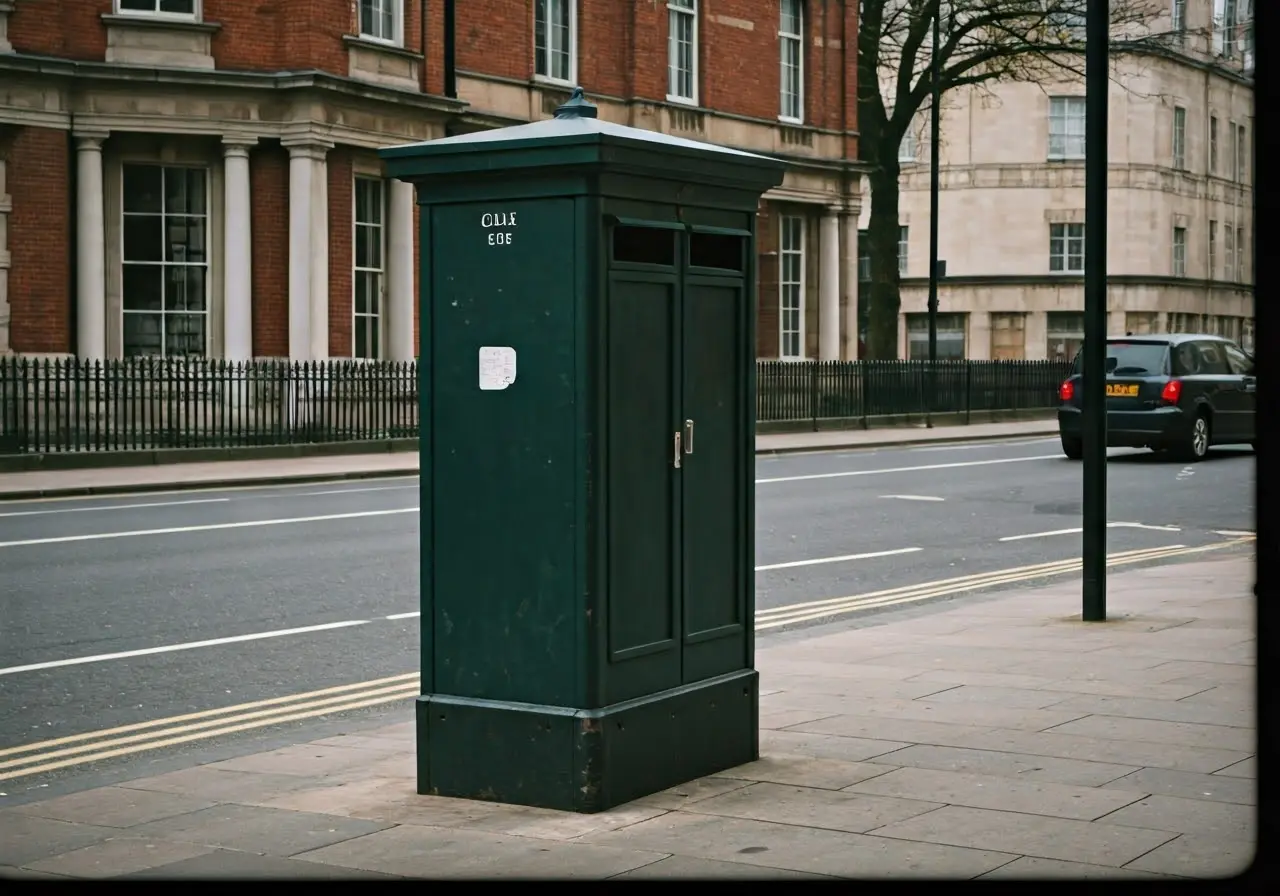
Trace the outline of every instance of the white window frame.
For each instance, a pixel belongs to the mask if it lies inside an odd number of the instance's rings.
[[[1051,160],[1069,160],[1084,159],[1086,142],[1086,98],[1081,96],[1050,96],[1049,100],[1048,115],[1048,147],[1047,158]],[[1078,133],[1071,133],[1071,123],[1078,117],[1079,124]],[[1055,129],[1055,122],[1062,122],[1061,130]],[[1055,148],[1055,138],[1061,142]]]
[[[193,9],[191,13],[163,11],[159,8],[162,0],[150,0],[152,9],[142,9],[122,8],[121,0],[113,0],[114,14],[122,16],[133,16],[176,20],[183,21],[200,21],[202,16],[202,0],[193,0]]]
[[[1237,123],[1234,127],[1233,144],[1234,155],[1233,164],[1233,180],[1238,183],[1244,183],[1247,178],[1247,146],[1245,126]]]
[[[779,340],[779,358],[783,360],[804,360],[806,348],[806,276],[807,260],[806,219],[801,214],[779,214],[779,250],[778,254],[779,316],[778,336]],[[788,259],[795,259],[798,276],[792,279],[788,274]],[[796,320],[794,328],[788,325],[788,312],[794,313]],[[794,350],[790,349],[789,342],[794,342]]]
[[[1230,222],[1224,222],[1223,230],[1224,244],[1224,279],[1230,282],[1234,282],[1237,268],[1235,238],[1235,229]]]
[[[699,91],[699,5],[698,0],[667,0],[668,20],[668,81],[666,98],[670,102],[697,106]],[[683,18],[689,19],[690,29],[690,95],[686,96],[672,92],[678,71],[677,64],[676,22]]]
[[[1236,228],[1235,248],[1236,258],[1236,266],[1234,282],[1238,283],[1242,283],[1246,282],[1245,271],[1245,230],[1241,225]]]
[[[898,263],[898,272],[900,277],[904,277],[907,275],[909,260],[909,226],[904,225],[900,225],[898,232],[897,257]]]
[[[385,325],[388,205],[389,193],[385,179],[377,176],[357,174],[352,178],[352,294],[351,353],[353,358],[368,360],[381,360],[386,353]],[[359,266],[357,262],[361,230],[377,228],[378,266]],[[378,206],[381,220],[377,222],[360,220],[360,187],[362,183],[376,185],[378,193]],[[372,294],[376,301],[376,312],[359,312],[357,302],[358,285],[362,276],[371,277],[376,283],[376,291]],[[357,321],[361,318],[372,320],[377,342],[377,350],[372,356],[364,351],[367,347],[357,346]]]
[[[1172,0],[1170,13],[1171,19],[1171,32],[1174,37],[1174,41],[1181,46],[1185,39],[1186,27],[1186,0]]]
[[[1209,150],[1208,173],[1214,175],[1218,174],[1219,168],[1219,118],[1215,115],[1210,115],[1209,122]]]
[[[535,80],[558,84],[576,84],[578,55],[577,0],[534,0],[534,50]],[[552,37],[554,25],[560,25],[558,7],[563,5],[568,25],[568,48],[557,47]],[[547,45],[545,49],[547,71],[538,71],[537,21],[541,17],[544,21],[544,31],[547,36]],[[554,75],[553,53],[567,56],[567,75],[563,78]]]
[[[800,125],[804,121],[805,101],[804,79],[805,73],[804,42],[805,13],[803,0],[779,0],[779,19],[780,109],[779,120]],[[796,89],[793,95],[787,88],[788,72],[792,69],[788,57],[789,48],[794,48]],[[788,32],[782,28],[788,5],[794,5],[797,32]]]
[[[965,312],[942,312],[936,315],[936,330],[939,360],[955,359],[955,354],[947,354],[942,351],[943,344],[959,342],[961,349],[959,358],[968,358],[968,332],[969,314]],[[928,360],[928,313],[911,313],[906,315],[907,347],[907,360]]]
[[[1218,224],[1218,220],[1210,220],[1208,223],[1207,266],[1208,270],[1208,275],[1207,279],[1212,280],[1216,278],[1217,272],[1217,244]]]
[[[1050,223],[1049,270],[1051,274],[1068,276],[1079,275],[1084,272],[1085,244],[1084,223],[1064,223]],[[1060,259],[1060,268],[1054,269],[1054,258]],[[1078,266],[1072,267],[1073,259],[1078,259]],[[1078,252],[1072,252],[1073,247],[1078,247]]]
[[[1172,167],[1177,170],[1186,170],[1186,135],[1187,111],[1185,107],[1175,106],[1173,110],[1172,129]]]
[[[160,353],[156,357],[186,357],[182,355],[172,355],[167,351],[165,320],[171,314],[193,316],[200,313],[204,318],[204,344],[198,356],[208,358],[212,341],[212,276],[210,255],[213,243],[212,187],[212,169],[207,164],[172,164],[156,161],[125,161],[120,166],[120,227],[119,246],[121,295],[120,312],[121,354],[129,358],[125,322],[130,315],[145,316],[158,316],[160,320]],[[127,167],[154,168],[165,170],[199,170],[204,172],[204,210],[202,214],[169,213],[164,209],[165,191],[163,178],[160,198],[161,212],[126,212],[128,199],[124,186],[125,171]],[[159,217],[161,221],[162,245],[167,251],[168,240],[163,221],[170,217],[185,217],[204,218],[203,262],[177,261],[150,261],[130,260],[125,251],[125,220],[131,217]],[[203,312],[172,312],[168,310],[168,293],[166,279],[162,276],[162,295],[161,308],[157,310],[130,310],[126,309],[127,297],[123,294],[125,270],[132,265],[168,268],[198,268],[204,271]]]
[[[403,46],[404,36],[404,0],[356,0],[356,28],[359,38],[398,47]],[[373,7],[376,16],[375,21],[380,21],[382,17],[378,13],[384,14],[390,8],[392,34],[388,36],[365,30],[363,13],[366,7]]]
[[[1239,23],[1239,0],[1214,0],[1212,16],[1212,50],[1215,55],[1230,59],[1234,57],[1239,41],[1236,33]]]
[[[1182,226],[1174,226],[1172,236],[1172,273],[1174,277],[1186,278],[1187,273],[1186,265],[1187,255],[1187,228]]]
[[[914,121],[908,127],[899,144],[897,156],[899,163],[914,163],[918,162],[918,155],[919,145],[914,128]]]

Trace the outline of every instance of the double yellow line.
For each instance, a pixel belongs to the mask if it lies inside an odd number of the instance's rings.
[[[408,673],[379,679],[95,731],[0,750],[0,782],[216,737],[411,699],[419,693],[419,673]],[[788,625],[967,592],[985,588],[1075,572],[1081,568],[1081,560],[1066,560],[960,577],[847,597],[821,600],[756,612],[756,631],[763,631]],[[1109,554],[1108,566],[1163,559],[1169,557],[1219,550],[1252,542],[1252,536],[1197,547],[1175,546]]]
[[[1007,584],[1072,573],[1082,569],[1082,562],[1079,558],[1025,566],[901,587],[852,596],[815,601],[756,611],[756,632],[814,620],[835,617],[866,610],[910,603]],[[1107,565],[1114,566],[1224,549],[1254,541],[1249,537],[1193,547],[1178,545],[1108,554]]]
[[[0,750],[0,781],[48,772],[67,767],[183,744],[188,742],[409,699],[419,693],[419,673],[411,673],[385,678],[145,722],[64,737]]]

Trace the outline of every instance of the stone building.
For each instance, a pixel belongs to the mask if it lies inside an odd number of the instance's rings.
[[[548,117],[579,83],[606,119],[783,157],[791,163],[785,182],[761,208],[759,355],[835,358],[852,354],[860,189],[855,160],[856,3],[851,0],[676,0],[636,3],[600,0],[320,0],[277,4],[253,0],[0,0],[0,353],[101,359],[138,355],[200,355],[231,359],[413,358],[416,353],[416,208],[411,187],[384,178],[379,147]]]
[[[1161,39],[1165,52],[1118,56],[1109,96],[1108,330],[1112,334],[1187,331],[1215,332],[1253,345],[1253,112],[1251,3],[1247,0],[1164,0],[1165,13],[1148,28]],[[1075,79],[1054,84],[1001,83],[984,93],[964,88],[944,97],[941,114],[939,256],[947,265],[939,287],[938,345],[940,357],[1041,359],[1073,356],[1083,337],[1084,158],[1084,83]],[[902,146],[899,268],[902,273],[899,357],[927,357],[927,285],[929,249],[929,125],[927,112],[921,115]]]

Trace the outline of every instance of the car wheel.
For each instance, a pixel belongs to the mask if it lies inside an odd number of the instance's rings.
[[[1061,441],[1062,449],[1067,458],[1071,460],[1082,460],[1083,450],[1082,440],[1078,438],[1072,438],[1061,435]]]
[[[1190,429],[1177,449],[1178,458],[1183,461],[1194,462],[1202,460],[1207,454],[1211,438],[1211,425],[1208,416],[1201,412],[1194,418]]]

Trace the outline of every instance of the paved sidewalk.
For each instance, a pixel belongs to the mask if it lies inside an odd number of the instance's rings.
[[[412,721],[196,767],[0,811],[0,873],[76,877],[432,877],[638,879],[801,877],[1098,878],[1218,877],[1239,873],[1252,861],[1256,832],[1254,563],[1246,556],[1115,574],[1110,584],[1111,623],[1080,623],[1078,582],[955,603],[953,609],[776,643],[760,650],[762,757],[759,761],[591,816],[414,794]]]
[[[383,452],[368,454],[319,457],[164,464],[128,467],[109,467],[79,470],[0,473],[0,501],[48,497],[61,497],[192,488],[227,487],[409,475],[416,475],[419,469],[417,452]],[[757,454],[769,454],[1017,438],[1057,434],[1056,421],[1033,420],[929,428],[907,426],[868,430],[805,432],[757,436]]]

